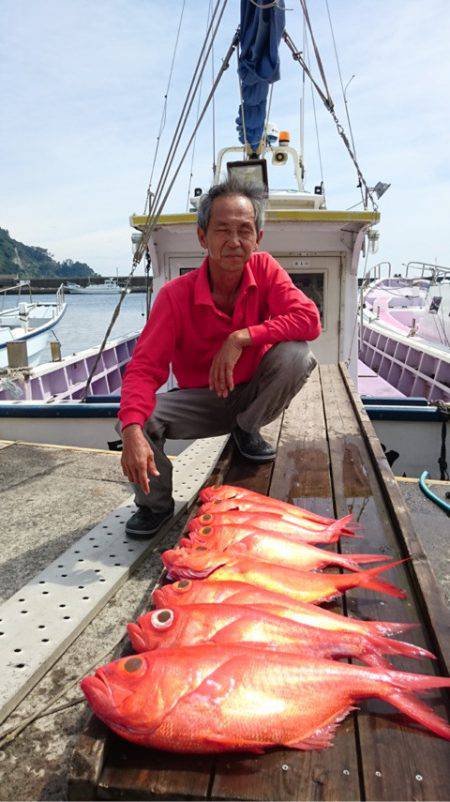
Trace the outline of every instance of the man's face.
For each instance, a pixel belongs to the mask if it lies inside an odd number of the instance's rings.
[[[245,264],[256,249],[262,236],[262,231],[256,232],[253,206],[249,198],[237,195],[216,198],[212,204],[209,224],[206,233],[198,227],[198,236],[202,247],[207,249],[211,265],[229,273],[242,272]]]

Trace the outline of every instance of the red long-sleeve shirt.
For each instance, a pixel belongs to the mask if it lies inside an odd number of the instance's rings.
[[[228,336],[234,331],[248,328],[253,344],[245,347],[234,369],[234,383],[238,384],[249,381],[266,351],[276,342],[293,340],[310,341],[318,337],[321,331],[320,319],[316,305],[300,290],[295,287],[288,274],[270,254],[256,251],[245,265],[232,318],[215,306],[208,280],[208,257],[204,260],[200,268],[168,282],[159,292],[124,376],[119,417],[124,427],[131,424],[143,425],[154,409],[156,390],[167,380],[171,363],[180,388],[208,387],[212,360]]]

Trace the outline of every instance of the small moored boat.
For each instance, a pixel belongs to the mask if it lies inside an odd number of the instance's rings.
[[[103,284],[89,284],[84,287],[75,283],[69,283],[66,287],[66,291],[72,294],[85,294],[89,295],[94,294],[116,294],[120,293],[121,289],[117,281],[107,278]]]
[[[39,361],[40,355],[46,346],[53,329],[62,317],[66,309],[66,304],[64,300],[64,287],[62,284],[57,291],[55,301],[49,302],[33,301],[31,295],[29,301],[19,301],[16,306],[0,310],[0,369],[8,365],[7,345],[11,343],[26,340],[28,365],[36,365]],[[1,291],[3,292],[20,291],[25,287],[29,287],[29,282],[22,281],[17,285]]]

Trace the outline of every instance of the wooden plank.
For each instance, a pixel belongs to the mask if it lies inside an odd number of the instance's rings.
[[[383,483],[387,490],[386,502],[405,556],[411,557],[410,570],[414,583],[415,592],[420,600],[421,607],[428,624],[428,632],[432,634],[433,648],[440,658],[443,672],[450,674],[450,617],[434,575],[416,532],[403,497],[385,457],[379,440],[376,435],[374,428],[346,370],[345,365],[341,365],[340,370],[353,407],[377,477]],[[433,480],[433,484],[438,482]]]
[[[330,517],[334,517],[334,507],[331,489],[329,465],[329,458],[319,371],[316,370],[285,413],[279,441],[277,458],[270,488],[270,495],[308,509],[322,515]]]
[[[70,760],[68,779],[68,800],[91,800],[96,799],[96,787],[102,770],[106,752],[106,743],[109,731],[101,721],[89,713],[86,724],[78,738]]]
[[[215,756],[195,755],[186,756],[160,752],[140,748],[110,734],[108,736],[109,749],[106,761],[97,784],[98,797],[104,799],[202,799],[209,796],[211,783],[215,770]],[[208,484],[219,483],[237,484],[250,487],[261,492],[267,492],[273,468],[272,462],[259,465],[243,459],[230,447],[224,460]],[[281,419],[264,428],[264,434],[269,441],[277,443]]]
[[[133,793],[141,794],[142,783],[146,784],[151,798],[158,797],[162,798],[170,778],[176,787],[178,779],[186,787],[186,771],[179,770],[179,776],[169,778],[167,766],[161,764],[160,753],[140,750],[116,737],[104,724],[91,714],[85,728],[78,739],[73,751],[68,776],[68,799],[73,800],[97,799],[98,792],[102,798],[133,798]],[[233,449],[229,442],[224,449],[206,484],[212,484],[222,481],[232,461]],[[208,788],[211,764],[207,768],[198,766],[197,782],[193,783],[194,798],[205,796]],[[123,760],[124,754],[129,756],[129,762],[125,761],[125,767],[130,766],[130,772],[124,771]],[[113,658],[118,657],[125,652],[122,647]],[[142,764],[147,772],[143,778],[141,771]],[[145,595],[150,599],[150,590],[146,590]],[[137,758],[141,758],[141,767]]]
[[[392,707],[380,701],[371,700],[361,705],[363,711],[358,716],[358,731],[364,798],[375,800],[431,799],[450,799],[450,780],[443,770],[450,757],[448,743],[417,727],[406,725],[404,718],[393,712]],[[361,551],[384,552],[394,557],[401,556],[401,548],[386,508],[387,492],[384,485],[378,482],[341,374],[336,366],[324,366],[321,370],[331,461],[332,478],[338,515],[343,515],[351,508],[364,526],[364,541],[342,540],[342,550],[346,553]],[[406,590],[409,599],[405,601],[359,589],[346,594],[349,610],[358,617],[378,620],[421,621],[421,607],[415,596],[415,589],[406,566],[401,566],[391,571],[386,578]],[[394,659],[396,668],[421,673],[436,673],[432,661],[417,661]],[[408,640],[430,647],[426,625],[408,634]],[[437,692],[427,697],[434,710],[443,715],[442,693]]]
[[[360,799],[360,792],[353,716],[349,717],[339,728],[332,749],[320,753],[278,749],[259,757],[225,755],[217,760],[211,794],[213,799],[258,800],[337,800]],[[322,405],[320,378],[317,370],[285,413],[279,441],[277,458],[270,487],[270,495],[313,509],[320,514],[334,515],[330,481],[328,451]]]

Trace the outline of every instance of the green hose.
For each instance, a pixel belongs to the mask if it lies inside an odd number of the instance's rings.
[[[432,492],[426,483],[426,479],[429,477],[428,471],[424,471],[421,475],[419,482],[419,486],[422,492],[435,503],[439,506],[450,516],[450,504],[448,503]]]

